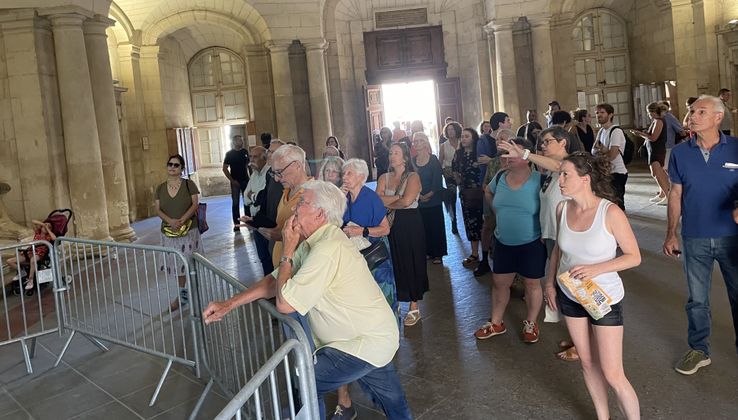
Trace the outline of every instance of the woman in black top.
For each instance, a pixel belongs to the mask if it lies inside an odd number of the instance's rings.
[[[649,200],[658,204],[665,204],[667,200],[667,196],[670,186],[670,182],[664,169],[666,156],[666,144],[667,130],[663,121],[663,116],[668,110],[665,104],[658,102],[648,103],[647,110],[652,120],[651,124],[646,132],[634,130],[635,133],[643,138],[648,151],[648,160],[652,175],[656,181],[660,189],[658,194]]]
[[[584,146],[584,151],[591,153],[595,138],[593,129],[590,124],[591,122],[591,117],[586,109],[577,109],[574,113],[574,119],[576,123],[570,132],[580,140]]]
[[[478,250],[481,237],[483,201],[484,195],[480,178],[480,169],[476,157],[476,146],[479,136],[473,128],[466,128],[462,131],[461,140],[461,147],[456,151],[452,165],[453,174],[459,187],[462,211],[467,238],[471,244],[471,254],[463,262],[464,267],[472,268],[479,262],[479,255]]]
[[[442,256],[447,255],[447,245],[444,219],[442,206],[444,190],[443,186],[441,165],[437,157],[432,154],[431,147],[427,136],[423,133],[415,133],[413,137],[413,146],[418,153],[413,161],[421,182],[421,191],[418,206],[423,222],[426,240],[426,255],[432,260],[433,264],[442,264]]]

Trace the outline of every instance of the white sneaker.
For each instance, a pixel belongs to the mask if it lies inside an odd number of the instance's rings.
[[[22,278],[26,277],[27,273],[25,270],[21,269],[20,274],[21,275],[18,275],[14,276],[12,280],[15,281],[17,281]]]

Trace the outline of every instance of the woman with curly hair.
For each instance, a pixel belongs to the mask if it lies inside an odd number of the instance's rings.
[[[480,169],[476,159],[477,153],[476,146],[479,139],[478,133],[472,128],[464,128],[461,135],[461,146],[456,152],[452,164],[452,172],[456,183],[459,187],[463,219],[467,238],[470,242],[471,248],[471,254],[462,261],[463,267],[473,269],[479,264],[479,242],[481,238],[482,220],[482,210],[484,195],[480,178]]]
[[[610,181],[610,163],[606,158],[578,152],[564,158],[560,168],[559,182],[562,194],[572,199],[560,203],[557,210],[559,225],[557,241],[553,251],[544,289],[549,307],[554,310],[560,308],[579,355],[587,388],[595,406],[598,419],[609,419],[608,388],[612,388],[620,409],[626,419],[640,419],[639,401],[634,389],[624,374],[622,359],[623,323],[622,301],[624,296],[624,287],[618,272],[640,265],[641,260],[640,251],[631,227],[623,211],[616,205],[611,205],[617,200]],[[596,320],[564,285],[559,277],[559,273],[567,273],[570,278],[583,281],[590,280],[610,298],[610,312]],[[622,251],[622,255],[617,255],[618,246]]]

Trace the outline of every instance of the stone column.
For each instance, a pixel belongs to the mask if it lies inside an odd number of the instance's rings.
[[[486,35],[489,60],[489,65],[490,73],[489,75],[491,87],[492,108],[490,115],[484,118],[488,120],[492,113],[499,109],[500,109],[499,94],[497,79],[497,64],[496,55],[494,30],[491,25],[485,25],[483,28]]]
[[[554,74],[554,64],[552,50],[551,37],[550,18],[535,19],[531,22],[533,55],[533,64],[536,86],[536,103],[539,119],[543,116],[543,112],[547,109],[547,104],[556,98],[556,86]]]
[[[100,144],[110,234],[117,241],[130,241],[135,239],[135,233],[129,223],[129,207],[122,145],[117,116],[117,110],[108,50],[106,29],[115,22],[107,17],[98,16],[85,22],[83,27],[94,102],[96,113],[96,120]]]
[[[295,116],[295,107],[292,86],[292,79],[288,51],[290,42],[277,43],[271,42],[266,45],[270,52],[271,64],[271,68],[273,80],[275,103],[275,111],[277,122],[277,136],[282,139],[297,140],[297,128]]]
[[[49,16],[52,26],[54,41],[60,104],[64,134],[64,140],[71,204],[75,214],[75,222],[77,237],[110,240],[102,162],[95,112],[95,108],[82,25],[86,17],[76,13],[62,13]]]
[[[498,110],[507,113],[513,121],[513,126],[519,125],[522,121],[520,114],[515,63],[515,53],[513,47],[513,37],[512,26],[508,24],[506,25],[493,25],[495,45],[497,78],[497,86],[499,98],[498,103],[500,107]]]
[[[329,45],[327,41],[323,40],[315,42],[308,42],[304,44],[306,49],[310,98],[311,117],[314,151],[316,159],[325,147],[325,141],[327,137],[333,134],[330,110],[325,59],[325,52]]]

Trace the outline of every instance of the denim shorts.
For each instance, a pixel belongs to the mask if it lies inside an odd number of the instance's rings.
[[[515,246],[505,245],[495,238],[495,245],[493,255],[493,273],[498,274],[505,274],[516,273],[523,277],[531,279],[539,279],[545,277],[545,267],[547,258],[545,245],[538,239],[525,244]]]
[[[573,301],[564,294],[558,284],[556,285],[557,295],[557,305],[564,316],[575,318],[588,318],[590,323],[590,324],[600,326],[623,326],[623,318],[622,301],[619,302],[611,306],[611,311],[602,318],[595,321],[582,305],[577,302]]]

